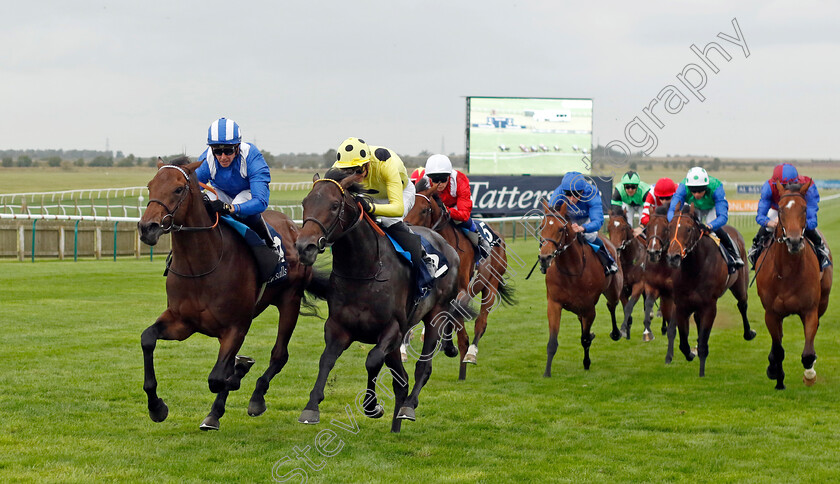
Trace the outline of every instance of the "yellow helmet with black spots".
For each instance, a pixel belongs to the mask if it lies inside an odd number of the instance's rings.
[[[358,138],[350,137],[343,141],[337,149],[335,168],[346,168],[359,167],[369,162],[372,158],[372,154],[370,148],[364,140]]]

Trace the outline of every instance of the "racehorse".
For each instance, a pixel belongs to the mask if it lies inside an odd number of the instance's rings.
[[[664,205],[657,208],[650,216],[644,231],[647,240],[645,266],[645,327],[649,329],[653,311],[654,302],[658,297],[660,301],[660,309],[663,317],[661,330],[662,334],[669,334],[669,344],[665,362],[670,363],[673,357],[673,344],[677,328],[672,324],[673,296],[673,282],[672,278],[674,269],[667,263],[667,259],[664,255],[668,244],[668,225],[667,216],[668,206]]]
[[[743,321],[744,340],[752,340],[756,333],[750,327],[747,314],[748,269],[745,265],[732,274],[728,273],[727,265],[716,242],[702,230],[693,205],[685,204],[680,211],[674,215],[669,226],[669,244],[667,254],[668,262],[675,270],[673,276],[673,291],[675,307],[672,316],[680,335],[680,349],[690,362],[695,356],[688,344],[689,318],[693,313],[698,333],[697,353],[700,358],[699,376],[705,376],[705,364],[709,351],[708,342],[717,311],[717,300],[729,289],[734,296]],[[744,239],[737,230],[728,225],[723,228],[738,246],[740,253],[744,253]]]
[[[324,388],[329,374],[339,356],[354,341],[374,345],[367,357],[368,384],[363,405],[365,415],[372,418],[383,417],[384,411],[377,401],[375,386],[383,362],[392,372],[395,403],[391,431],[399,433],[402,419],[414,420],[419,394],[432,372],[431,361],[442,335],[475,316],[467,301],[458,301],[458,254],[436,232],[420,227],[415,229],[446,257],[451,268],[437,279],[429,294],[415,303],[411,294],[412,270],[398,255],[380,229],[364,212],[355,197],[362,194],[362,174],[350,174],[334,168],[322,179],[315,175],[312,189],[303,201],[304,223],[296,243],[302,264],[311,265],[328,246],[332,247],[332,271],[328,299],[329,315],[325,323],[325,349],[320,358],[318,375],[308,402],[299,419],[301,423],[315,424],[320,421],[319,403],[324,399]],[[414,386],[409,396],[407,390],[408,380],[398,348],[404,336],[419,320],[424,320],[426,331],[422,354],[416,363]]]
[[[645,244],[642,238],[634,235],[633,229],[626,219],[626,212],[622,207],[614,206],[610,212],[607,228],[610,240],[616,249],[624,278],[624,282],[621,294],[621,299],[624,311],[624,318],[620,331],[626,339],[630,339],[630,328],[632,324],[632,311],[640,296],[644,293],[645,285]],[[645,317],[645,328],[643,334],[643,341],[651,341],[654,337],[650,327],[650,319]]]
[[[778,220],[775,230],[774,241],[758,261],[756,273],[757,292],[765,309],[765,322],[772,339],[767,376],[776,380],[775,389],[785,389],[783,363],[785,353],[782,344],[782,324],[785,317],[792,314],[799,315],[804,327],[805,343],[801,359],[804,369],[803,381],[808,387],[816,382],[814,340],[819,324],[819,318],[825,313],[832,284],[833,266],[828,266],[822,272],[815,252],[806,247],[806,239],[803,235],[806,227],[806,201],[803,195],[811,185],[783,187],[780,183],[777,187],[780,194]]]
[[[149,201],[138,225],[141,241],[153,247],[163,233],[171,233],[172,252],[166,280],[167,308],[142,334],[141,343],[144,355],[144,389],[147,394],[149,415],[154,422],[161,422],[167,418],[169,408],[158,395],[153,358],[157,340],[184,340],[196,332],[219,339],[220,347],[217,361],[208,378],[209,390],[217,395],[210,412],[199,427],[203,430],[218,430],[229,392],[239,389],[241,380],[255,361],[247,357],[236,356],[254,318],[272,304],[279,309],[278,332],[268,368],[258,380],[247,411],[253,417],[266,411],[264,396],[271,380],[283,367],[288,359],[288,343],[297,322],[302,302],[306,304],[304,290],[310,290],[324,297],[326,278],[315,275],[312,269],[299,263],[294,246],[298,227],[281,212],[265,211],[265,219],[280,235],[284,242],[288,276],[281,282],[264,288],[258,282],[258,267],[242,237],[228,226],[211,217],[205,207],[200,187],[194,172],[202,162],[188,163],[188,157],[181,157],[166,165],[158,162],[158,171],[149,183]]]
[[[431,187],[426,177],[421,177],[416,184],[415,204],[406,216],[405,221],[415,226],[422,226],[437,231],[459,253],[460,261],[458,286],[460,290],[471,298],[481,293],[481,308],[475,322],[473,343],[468,347],[468,335],[464,327],[458,327],[458,344],[461,360],[459,379],[463,381],[466,377],[466,363],[477,364],[478,342],[485,333],[488,316],[501,302],[510,305],[515,302],[514,291],[503,277],[507,270],[507,261],[506,246],[503,238],[499,235],[500,245],[494,245],[490,254],[477,267],[477,277],[473,277],[476,272],[475,249],[473,245],[450,218],[449,211]]]
[[[611,338],[616,342],[621,336],[616,322],[615,309],[619,301],[624,279],[619,265],[619,271],[610,276],[605,275],[603,266],[593,248],[580,236],[572,232],[571,223],[566,220],[567,205],[563,204],[559,210],[553,210],[543,198],[542,203],[544,214],[540,227],[540,249],[539,262],[541,272],[546,275],[547,303],[547,312],[549,323],[549,340],[547,346],[547,361],[544,377],[550,377],[552,361],[558,346],[557,339],[562,310],[566,309],[577,315],[581,325],[581,343],[584,350],[583,369],[590,368],[589,348],[595,336],[590,330],[596,315],[595,307],[601,295],[605,295],[612,320]],[[616,257],[615,247],[607,240],[603,240],[611,254]]]

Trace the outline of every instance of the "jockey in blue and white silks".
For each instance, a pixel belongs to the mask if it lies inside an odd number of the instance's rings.
[[[555,189],[550,198],[548,205],[558,210],[563,204],[567,205],[566,217],[572,224],[572,230],[583,235],[587,242],[594,247],[605,268],[607,274],[615,273],[618,269],[615,261],[597,234],[604,222],[603,209],[601,195],[597,188],[588,182],[580,172],[569,172],[564,175],[560,185]]]

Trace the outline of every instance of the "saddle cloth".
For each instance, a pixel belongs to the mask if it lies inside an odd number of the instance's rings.
[[[280,248],[281,254],[280,260],[272,267],[265,266],[261,268],[260,273],[271,273],[267,280],[267,285],[273,285],[283,280],[288,274],[288,264],[284,256],[285,252],[280,234],[272,227],[266,223],[276,246]],[[267,264],[260,261],[264,258],[257,255],[255,248],[267,245],[263,239],[255,232],[245,224],[229,215],[224,215],[219,218],[243,237],[245,241],[252,250],[258,263]]]

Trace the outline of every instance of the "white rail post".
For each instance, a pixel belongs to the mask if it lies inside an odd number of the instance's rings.
[[[101,260],[102,242],[102,234],[101,227],[97,226],[95,229],[95,257],[97,260]]]
[[[17,244],[18,260],[23,262],[24,258],[25,246],[24,229],[23,225],[18,226],[18,239]]]
[[[60,224],[58,231],[58,254],[59,260],[64,260],[65,256],[65,247],[64,249],[65,241],[65,235],[64,226]]]

